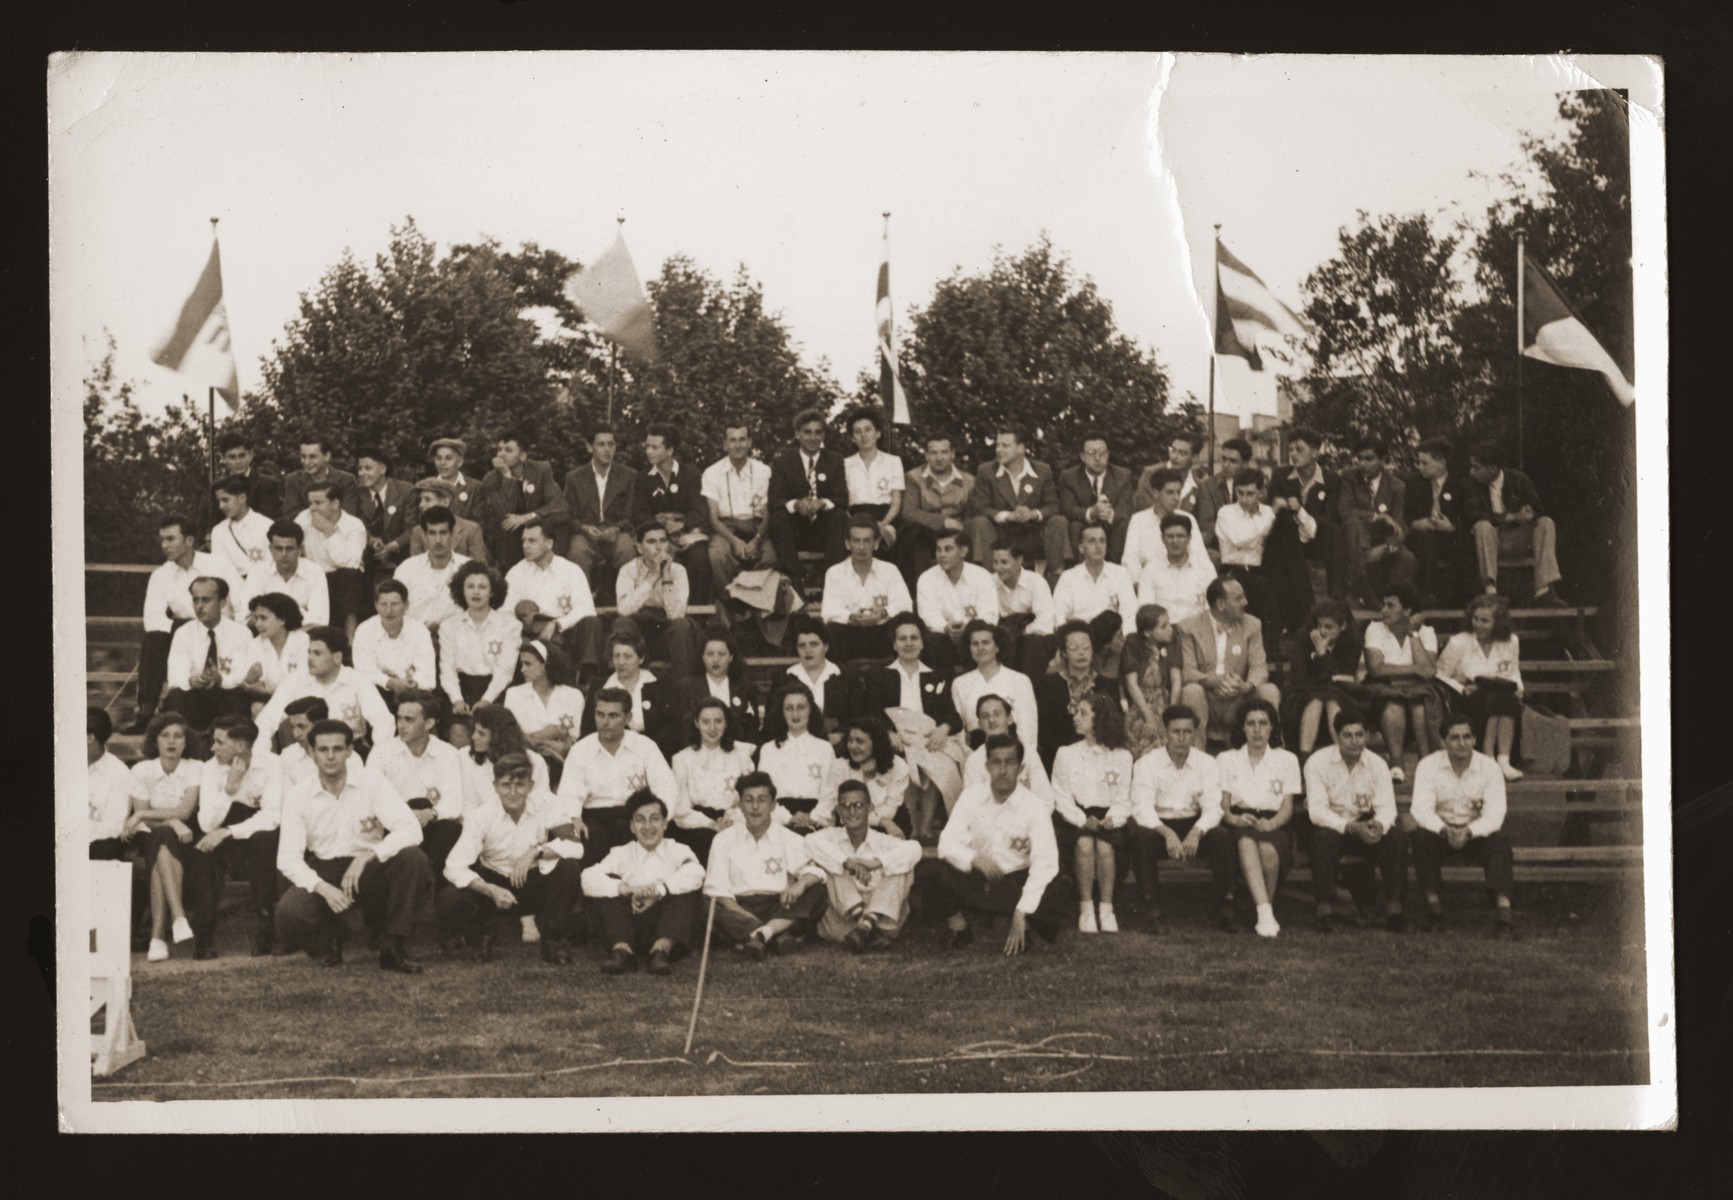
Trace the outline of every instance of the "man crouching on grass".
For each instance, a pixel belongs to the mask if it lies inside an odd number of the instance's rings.
[[[639,959],[647,956],[647,970],[654,975],[669,975],[672,962],[685,955],[705,874],[692,848],[664,837],[668,822],[667,804],[645,788],[630,795],[625,806],[633,840],[612,849],[604,859],[584,870],[581,883],[612,954],[602,967],[604,974],[619,975],[637,971]]]
[[[1048,887],[1058,874],[1058,851],[1048,808],[1019,782],[1024,752],[1022,740],[1008,733],[992,734],[985,743],[988,786],[972,785],[961,794],[940,836],[938,850],[943,866],[940,911],[947,913],[951,948],[960,948],[974,941],[965,911],[1012,914],[1004,954],[1021,954],[1026,946],[1026,928],[1031,927],[1047,942],[1055,941],[1058,929],[1057,890]]]
[[[298,945],[327,966],[340,965],[346,929],[340,916],[358,902],[368,928],[385,933],[379,959],[380,968],[406,974],[418,974],[422,968],[407,955],[418,906],[433,886],[430,865],[420,847],[422,827],[405,802],[383,778],[348,764],[354,732],[346,722],[326,718],[313,725],[308,737],[317,774],[285,791],[277,865],[290,886],[278,902],[275,918],[277,940],[286,950]]]
[[[461,833],[447,858],[443,873],[453,886],[440,892],[436,903],[443,943],[479,931],[476,959],[491,960],[497,915],[514,912],[521,916],[534,914],[540,934],[540,956],[545,963],[568,964],[573,914],[581,893],[581,843],[555,836],[553,830],[569,831],[570,822],[558,800],[546,790],[534,793],[532,764],[525,753],[507,753],[494,763],[494,791],[498,797],[467,813]]]
[[[719,832],[711,844],[704,893],[714,898],[717,930],[733,941],[751,960],[762,961],[784,935],[800,936],[817,919],[825,900],[822,869],[812,863],[803,836],[771,820],[776,807],[775,786],[767,772],[754,771],[740,777],[735,784],[742,821]]]

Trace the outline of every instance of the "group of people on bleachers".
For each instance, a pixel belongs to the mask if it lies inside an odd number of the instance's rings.
[[[408,484],[381,450],[362,449],[350,476],[320,439],[300,445],[301,468],[280,481],[258,471],[245,440],[227,436],[207,550],[185,517],[161,519],[162,562],[147,586],[139,689],[144,758],[129,770],[104,750],[112,729],[100,709],[90,715],[92,857],[141,857],[150,960],[182,941],[211,958],[222,879],[237,872],[249,882],[252,951],[341,961],[347,908],[359,905],[385,968],[412,973],[415,915],[432,892],[443,946],[491,957],[497,913],[515,913],[545,959],[564,963],[588,928],[599,932],[608,971],[668,971],[693,938],[701,894],[714,900],[716,933],[756,959],[810,931],[861,952],[897,938],[917,880],[959,945],[971,939],[969,912],[1010,914],[1007,954],[1059,931],[1062,869],[1075,885],[1082,932],[1116,932],[1115,892],[1131,867],[1151,929],[1159,930],[1158,862],[1203,857],[1225,928],[1240,888],[1267,937],[1297,812],[1310,828],[1319,925],[1331,927],[1342,855],[1365,857],[1382,873],[1386,924],[1397,929],[1410,850],[1433,924],[1443,857],[1464,852],[1483,860],[1508,933],[1511,851],[1501,826],[1523,681],[1496,564],[1518,544],[1533,553],[1535,600],[1558,603],[1555,531],[1528,481],[1487,444],[1472,448],[1468,482],[1450,475],[1447,444],[1422,442],[1416,479],[1395,478],[1376,442],[1355,446],[1355,469],[1338,480],[1318,464],[1319,436],[1294,430],[1288,466],[1265,473],[1240,438],[1221,445],[1222,472],[1200,479],[1189,434],[1134,480],[1094,435],[1058,476],[1007,426],[974,476],[956,466],[951,439],[934,435],[912,471],[885,446],[881,413],[850,413],[851,456],[826,448],[824,414],[801,413],[793,445],[765,465],[743,425],[727,428],[723,457],[702,471],[678,461],[678,431],[651,426],[641,472],[618,462],[614,430],[591,430],[591,458],[559,480],[518,433],[501,438],[484,477],[465,475],[466,444],[442,437],[429,448],[435,474]],[[750,694],[724,599],[742,571],[773,569],[822,590],[818,614],[793,621],[794,663],[762,705]],[[1466,591],[1469,628],[1440,648],[1420,603]],[[1417,754],[1410,814],[1395,809],[1410,734]],[[1286,694],[1269,677],[1285,636],[1293,646]],[[1376,605],[1379,617],[1360,632],[1348,601]]]

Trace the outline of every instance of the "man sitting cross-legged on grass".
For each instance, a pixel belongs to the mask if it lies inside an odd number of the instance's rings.
[[[533,769],[527,754],[507,753],[495,763],[494,790],[497,797],[464,815],[462,833],[447,857],[443,873],[453,886],[440,892],[436,903],[443,946],[464,938],[476,946],[476,961],[490,961],[497,929],[496,916],[517,911],[516,915],[534,914],[540,934],[540,957],[546,963],[569,964],[571,930],[582,889],[582,844],[555,836],[555,829],[569,829],[569,820],[553,794],[533,787]]]
[[[1048,887],[1059,872],[1058,852],[1049,807],[1020,784],[1025,746],[1014,733],[999,733],[988,736],[985,746],[989,785],[966,787],[941,833],[938,850],[943,863],[938,909],[947,914],[951,948],[963,947],[974,941],[965,910],[1012,915],[1003,953],[1010,956],[1024,952],[1029,926],[1050,943],[1057,937],[1059,890]]]
[[[685,955],[697,908],[699,890],[705,882],[705,870],[690,847],[665,837],[668,821],[667,804],[648,789],[639,789],[625,804],[633,840],[611,849],[606,857],[583,871],[582,886],[611,954],[601,969],[612,976],[637,971],[639,958],[646,958],[649,974],[669,975],[672,963]]]
[[[420,902],[432,888],[431,870],[420,846],[421,826],[407,805],[382,778],[349,762],[354,733],[344,721],[327,719],[315,723],[309,735],[317,776],[285,792],[277,867],[289,883],[276,908],[276,939],[288,951],[298,945],[328,966],[340,965],[346,931],[340,915],[359,902],[367,926],[383,932],[380,968],[411,975],[422,970],[406,953]]]
[[[762,961],[784,934],[803,934],[818,916],[825,901],[825,891],[814,886],[823,880],[824,871],[812,863],[804,838],[786,826],[773,823],[777,789],[767,773],[755,770],[736,781],[741,820],[718,833],[710,846],[704,893],[715,899],[716,928],[755,961]]]
[[[1398,824],[1391,772],[1382,758],[1366,750],[1367,719],[1354,709],[1342,709],[1333,720],[1334,744],[1310,755],[1303,769],[1307,812],[1312,825],[1312,866],[1318,929],[1324,933],[1333,929],[1337,866],[1345,853],[1376,863],[1384,898],[1386,929],[1397,933],[1407,928],[1401,901],[1406,879],[1406,839]]]
[[[1502,828],[1507,809],[1505,778],[1492,758],[1476,752],[1472,721],[1465,715],[1451,715],[1443,720],[1444,749],[1422,759],[1416,770],[1409,820],[1413,826],[1409,833],[1417,863],[1417,874],[1428,907],[1421,928],[1435,931],[1441,923],[1442,862],[1446,856],[1468,855],[1484,864],[1486,882],[1496,894],[1496,935],[1502,938],[1515,934],[1510,903],[1513,886],[1513,856],[1509,838]]]
[[[828,904],[817,928],[820,938],[843,942],[852,953],[887,945],[899,934],[908,914],[908,896],[915,868],[922,858],[921,843],[872,828],[873,802],[866,782],[850,778],[839,785],[834,809],[838,825],[808,835],[806,842],[814,864],[824,871]]]

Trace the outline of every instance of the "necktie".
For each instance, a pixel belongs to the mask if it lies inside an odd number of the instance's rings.
[[[816,458],[807,459],[807,476],[809,487],[809,498],[816,498],[816,484],[817,480],[816,463]]]
[[[1440,503],[1440,499],[1443,483],[1442,479],[1433,480],[1432,491],[1433,500],[1431,516],[1434,521],[1442,518]]]
[[[208,643],[204,666],[208,670],[216,667],[218,663],[218,653],[217,642],[214,630],[208,630]]]

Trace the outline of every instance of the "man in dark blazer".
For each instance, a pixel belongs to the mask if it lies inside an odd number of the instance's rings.
[[[597,425],[590,433],[590,460],[567,473],[563,491],[571,527],[567,557],[585,571],[595,590],[611,592],[616,571],[636,556],[636,543],[633,519],[638,472],[616,461],[617,433],[610,425]],[[600,579],[595,564],[599,554],[606,564]]]
[[[1277,514],[1277,524],[1270,537],[1288,546],[1277,554],[1292,552],[1299,535],[1299,512],[1303,511],[1313,520],[1314,532],[1310,540],[1299,544],[1298,554],[1308,566],[1303,602],[1297,606],[1301,621],[1312,606],[1310,566],[1324,567],[1329,596],[1345,595],[1346,567],[1343,540],[1333,500],[1341,482],[1318,461],[1323,439],[1316,432],[1304,428],[1291,431],[1288,437],[1289,465],[1275,469],[1269,481],[1270,502]],[[1222,444],[1223,461],[1237,456],[1243,466],[1252,464],[1251,446],[1245,440],[1236,438]],[[1270,548],[1266,543],[1265,565],[1274,568]]]
[[[429,453],[436,477],[446,482],[451,488],[449,507],[457,519],[475,521],[479,510],[481,477],[466,474],[463,469],[467,453],[467,443],[457,438],[440,438],[431,443]]]
[[[322,436],[304,437],[299,443],[299,456],[303,467],[288,474],[283,481],[283,509],[279,519],[292,521],[309,507],[308,488],[313,483],[331,483],[336,489],[334,495],[346,511],[350,509],[357,480],[354,475],[331,466],[331,442]]]
[[[510,431],[497,440],[493,469],[484,477],[478,493],[478,518],[488,544],[490,560],[503,573],[523,559],[522,540],[519,531],[533,516],[555,527],[565,523],[566,510],[562,491],[548,462],[527,457],[531,444],[526,432]]]
[[[1022,549],[1027,564],[1042,558],[1049,581],[1057,577],[1072,554],[1069,526],[1061,509],[1058,490],[1050,466],[1027,458],[1025,439],[1021,430],[1008,425],[997,430],[995,441],[995,466],[983,466],[976,474],[968,507],[968,523],[975,563],[990,567],[994,545],[1015,541]]]
[[[223,477],[239,475],[247,480],[249,508],[274,521],[280,517],[283,505],[282,482],[277,477],[263,473],[254,466],[254,455],[248,438],[238,431],[229,431],[220,436],[216,445],[223,461]]]
[[[1471,539],[1468,515],[1476,485],[1449,474],[1450,443],[1441,437],[1422,440],[1417,447],[1418,473],[1406,482],[1404,521],[1407,527],[1406,544],[1416,557],[1416,588],[1421,592],[1424,605],[1457,606],[1465,602],[1470,589],[1465,585]]]
[[[1068,523],[1069,546],[1077,547],[1084,521],[1100,521],[1109,526],[1108,559],[1116,564],[1122,561],[1127,527],[1135,510],[1133,477],[1130,469],[1110,464],[1107,440],[1097,432],[1084,435],[1079,464],[1062,471],[1058,481],[1061,509]]]
[[[769,518],[768,531],[779,569],[799,586],[822,579],[828,568],[846,557],[847,489],[843,456],[824,447],[825,415],[814,408],[800,412],[795,421],[796,446],[774,459],[768,495]],[[800,550],[821,551],[825,559],[813,569],[806,569],[798,558]]]
[[[1197,522],[1207,548],[1213,552],[1215,548],[1215,516],[1222,504],[1218,504],[1214,494],[1203,487],[1194,470],[1198,454],[1203,447],[1203,439],[1195,433],[1182,432],[1171,438],[1168,460],[1145,468],[1139,475],[1133,498],[1133,512],[1149,508],[1154,504],[1159,487],[1153,483],[1154,473],[1165,468],[1181,472],[1182,488],[1178,509],[1192,516]],[[1232,503],[1230,488],[1227,503]]]
[[[370,583],[389,574],[401,560],[408,547],[409,534],[420,511],[412,485],[390,475],[392,465],[384,450],[368,447],[357,453],[357,487],[351,495],[351,505],[345,507],[363,522],[367,532],[366,566]]]
[[[1388,468],[1386,447],[1382,441],[1370,437],[1358,439],[1354,447],[1355,469],[1346,471],[1341,478],[1336,492],[1336,514],[1342,529],[1347,577],[1346,584],[1350,601],[1377,608],[1379,598],[1369,596],[1366,575],[1367,554],[1373,542],[1371,524],[1376,517],[1383,516],[1399,526],[1399,532],[1405,536],[1406,491],[1404,481]]]
[[[1497,593],[1499,556],[1533,554],[1533,603],[1562,606],[1556,586],[1561,577],[1556,555],[1556,525],[1545,512],[1533,481],[1519,470],[1504,465],[1503,448],[1494,441],[1480,441],[1470,447],[1470,477],[1472,481],[1468,516],[1480,582],[1487,593]]]
[[[687,570],[690,604],[711,604],[714,597],[707,546],[708,505],[702,495],[701,470],[691,463],[681,464],[675,457],[680,445],[679,431],[672,425],[656,424],[646,430],[644,448],[647,466],[635,483],[633,521],[636,529],[654,521],[665,529],[678,562]]]

